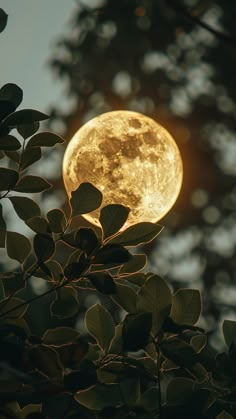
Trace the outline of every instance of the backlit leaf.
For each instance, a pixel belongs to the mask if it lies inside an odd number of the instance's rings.
[[[225,341],[228,347],[230,346],[232,342],[236,343],[236,321],[232,320],[224,320],[222,328]]]
[[[105,239],[113,235],[119,231],[126,221],[127,220],[130,209],[122,205],[116,204],[105,205],[101,210],[99,220],[101,225],[103,229],[103,238]]]
[[[93,264],[109,264],[113,263],[118,265],[126,262],[130,260],[132,256],[130,254],[126,249],[119,245],[111,244],[107,244],[98,250],[95,256],[92,261]]]
[[[160,225],[148,222],[142,222],[137,224],[136,224],[129,227],[124,231],[119,234],[110,240],[109,239],[109,243],[118,244],[125,246],[135,246],[152,241],[162,230],[164,228]]]
[[[24,261],[29,254],[31,250],[31,245],[29,239],[23,235],[19,233],[15,232],[9,232],[8,230],[6,238],[7,246],[7,252],[8,256],[12,259],[14,259],[21,263]]]
[[[153,275],[146,280],[144,284],[141,288],[138,295],[137,302],[137,307],[138,311],[144,312],[143,311],[152,313],[152,334],[156,335],[170,311],[172,300],[172,295],[170,290],[165,280],[157,275]]]
[[[171,317],[177,324],[193,325],[197,322],[201,313],[201,298],[199,290],[189,289],[179,289],[173,296],[172,306],[171,313]]]
[[[32,147],[34,148],[24,150],[21,156],[20,163],[21,170],[25,170],[25,169],[39,160],[41,160],[40,159],[42,155],[40,147]]]
[[[92,410],[101,410],[109,406],[119,406],[124,404],[120,390],[119,384],[103,384],[99,383],[85,390],[77,392],[74,397],[79,403]]]
[[[51,345],[56,347],[74,342],[78,339],[80,335],[77,330],[74,329],[69,327],[56,327],[58,328],[51,329],[47,329],[42,338],[43,343],[47,345]]]
[[[17,150],[21,148],[21,144],[18,139],[11,135],[7,135],[5,136],[0,138],[0,150],[7,151],[13,151]]]
[[[71,317],[77,314],[78,313],[79,305],[77,297],[77,293],[76,290],[69,286],[64,286],[64,287],[57,291],[57,299],[52,303],[50,307],[52,315],[59,318],[64,318]]]
[[[51,188],[51,184],[44,179],[44,178],[36,176],[27,175],[23,177],[22,177],[14,188],[14,190],[18,192],[33,193],[38,193],[50,188]]]
[[[100,206],[102,202],[102,193],[95,187],[91,184],[86,182],[85,183],[81,183],[77,190],[73,191],[71,194],[70,204],[72,208],[72,216],[75,216],[88,213],[93,211],[100,207]]]
[[[7,22],[8,16],[1,7],[0,9],[0,32],[1,32],[5,29]]]
[[[47,221],[47,220],[40,216],[34,216],[34,217],[27,219],[25,222],[28,227],[34,231],[34,232],[43,234],[51,232],[49,224]]]
[[[116,293],[111,297],[113,301],[114,301],[122,308],[129,313],[135,313],[136,311],[136,305],[137,295],[136,293],[131,287],[117,282],[116,285]]]
[[[220,413],[220,414],[215,417],[215,419],[234,419],[234,417],[224,410]]]
[[[196,352],[199,353],[205,346],[207,342],[207,336],[203,334],[201,335],[193,336],[191,340],[191,344]]]
[[[30,139],[27,144],[27,149],[33,147],[37,146],[42,147],[52,147],[58,143],[62,143],[64,142],[63,138],[56,134],[51,132],[42,132],[36,134],[32,137]]]
[[[19,125],[23,125],[30,124],[30,123],[44,120],[49,119],[49,116],[43,113],[36,110],[28,109],[23,109],[25,110],[20,110],[13,113],[6,117],[4,121],[3,122],[5,126],[10,127],[16,127]]]
[[[24,300],[17,298],[11,298],[11,299],[7,301],[3,300],[0,302],[0,314],[4,316],[4,313],[7,313],[8,311],[13,310],[7,314],[6,314],[6,318],[13,319],[18,319],[22,317],[23,317],[27,310],[28,306],[28,304],[24,304],[25,302]]]
[[[196,364],[197,360],[197,354],[191,345],[178,338],[172,338],[170,339],[166,339],[161,342],[161,348],[162,354],[173,362],[178,366],[190,369]]]
[[[99,345],[103,351],[107,350],[115,332],[115,325],[112,317],[110,313],[100,304],[96,304],[88,309],[86,313],[85,320],[86,326],[89,332],[96,340]]]
[[[46,345],[41,344],[37,345],[31,347],[29,351],[29,356],[33,363],[34,367],[43,373],[50,377],[51,380],[55,380],[57,381],[62,379],[63,374],[63,370],[61,362],[58,354],[56,350]]]
[[[120,275],[130,275],[130,274],[138,272],[144,268],[147,262],[147,258],[146,255],[142,254],[134,254],[131,259],[122,266],[119,272]]]
[[[67,223],[66,218],[64,212],[60,209],[51,209],[47,214],[47,220],[48,218],[50,228],[52,232],[59,233],[63,232],[65,230]]]
[[[44,262],[48,260],[54,254],[55,250],[55,244],[53,238],[48,234],[36,234],[34,238],[33,245],[35,254],[39,261],[43,261]]]
[[[13,205],[14,209],[19,217],[20,218],[25,221],[26,220],[35,216],[39,216],[41,212],[41,211],[38,205],[31,199],[27,197],[14,196],[10,196],[9,199]]]
[[[169,404],[178,405],[185,404],[187,400],[191,399],[193,395],[194,381],[187,378],[180,377],[176,377],[171,380],[167,387],[166,398],[167,396],[167,403]]]
[[[106,295],[115,294],[116,292],[116,285],[114,281],[112,276],[109,273],[105,272],[95,272],[87,275],[86,276],[91,282],[94,287],[100,292]]]
[[[1,167],[0,170],[0,191],[4,191],[13,189],[17,182],[19,178],[19,175],[17,171],[10,169]]]
[[[122,333],[123,343],[123,351],[136,351],[141,349],[145,347],[148,343],[151,329],[152,325],[152,314],[147,312],[145,313],[133,314],[129,314],[125,317],[123,325]]]

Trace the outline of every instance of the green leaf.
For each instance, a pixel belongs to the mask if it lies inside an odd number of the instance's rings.
[[[34,238],[33,245],[35,254],[37,258],[40,262],[42,261],[44,262],[51,258],[53,255],[55,251],[55,244],[53,238],[48,234],[36,234]]]
[[[165,319],[168,315],[170,311],[172,300],[172,295],[170,290],[165,280],[157,275],[153,275],[146,280],[144,284],[141,288],[138,295],[137,302],[137,310],[143,312],[152,312],[152,332],[154,336],[158,333]]]
[[[17,150],[21,148],[21,144],[18,140],[18,139],[11,135],[7,135],[3,137],[0,137],[0,150],[7,151],[13,151]]]
[[[31,218],[36,216],[40,216],[41,211],[38,205],[31,199],[27,197],[11,196],[9,199],[13,205],[14,209],[19,217],[20,218],[25,221]]]
[[[16,288],[22,290],[24,287],[25,286],[22,272],[5,272],[1,274],[0,275],[0,280],[2,283],[4,288],[5,296],[8,297]]]
[[[173,405],[177,405],[186,404],[187,401],[192,399],[193,395],[194,381],[190,379],[181,377],[176,377],[171,380],[167,387],[166,395],[167,401],[168,404]]]
[[[104,307],[99,304],[97,304],[89,308],[87,312],[86,311],[85,321],[88,331],[96,340],[99,345],[103,351],[107,350],[114,335],[115,331],[115,325],[113,319],[111,315]]]
[[[159,410],[158,409],[158,408],[157,387],[149,387],[141,396],[139,401],[139,405],[145,409],[145,410],[150,412]],[[149,417],[148,415],[147,419]]]
[[[96,273],[91,273],[85,276],[91,281],[91,282],[94,287],[100,292],[106,295],[108,295],[116,293],[116,285],[114,281],[112,276],[109,273],[105,272],[94,272]]]
[[[38,193],[50,188],[51,188],[51,184],[44,179],[44,178],[36,176],[27,175],[27,176],[22,177],[14,188],[14,190],[18,192],[33,193]]]
[[[140,398],[140,380],[137,378],[127,377],[127,378],[120,382],[120,388],[123,400],[124,400],[126,405],[130,407],[134,407],[138,398]]]
[[[139,314],[129,314],[125,317],[123,325],[122,333],[123,343],[123,351],[136,351],[143,348],[147,345],[149,340],[152,323],[152,313],[141,313]]]
[[[36,110],[29,109],[26,109],[18,111],[12,113],[4,119],[3,124],[8,127],[16,127],[20,125],[25,125],[44,120],[49,119],[49,116],[43,113]]]
[[[44,234],[49,233],[51,232],[49,224],[43,217],[39,216],[35,216],[31,218],[30,218],[25,221],[26,225],[32,230],[37,233]]]
[[[63,370],[61,362],[58,354],[56,350],[45,345],[41,344],[30,347],[29,355],[32,362],[35,368],[36,368],[44,374],[45,374],[53,381],[61,381],[63,376]]]
[[[137,224],[136,224],[129,227],[123,232],[119,234],[110,240],[109,239],[109,243],[118,244],[125,246],[137,246],[141,244],[147,243],[151,241],[162,231],[163,227],[160,225],[148,222],[142,222]]]
[[[109,264],[113,263],[118,265],[126,262],[129,261],[132,256],[130,254],[126,249],[119,245],[109,244],[107,244],[100,248],[97,252],[95,256],[92,261],[92,264]]]
[[[9,319],[18,319],[24,316],[28,308],[28,304],[23,304],[26,302],[23,300],[18,298],[14,298],[15,297],[12,298],[6,302],[6,300],[2,300],[0,303],[0,312],[4,317],[4,313],[9,312],[7,311],[13,310],[8,314],[5,316]]]
[[[203,334],[204,335],[201,335],[193,336],[191,340],[191,346],[193,346],[194,350],[198,353],[202,352],[201,351],[205,346],[207,342],[207,336]]]
[[[103,384],[99,383],[87,389],[79,392],[75,394],[75,400],[89,409],[94,410],[101,410],[107,407],[116,406],[120,406],[124,404],[120,390],[119,384]]]
[[[21,170],[25,170],[25,169],[39,160],[40,160],[41,156],[42,156],[41,149],[40,147],[32,147],[32,148],[24,150],[21,156],[20,163]]]
[[[31,138],[28,142],[27,145],[27,149],[33,147],[52,147],[58,143],[64,143],[64,139],[58,135],[54,133],[50,132],[40,132],[42,133],[38,133],[32,137]]]
[[[51,329],[47,329],[42,338],[42,340],[44,344],[53,346],[58,347],[69,344],[69,343],[76,342],[80,335],[78,331],[72,328],[68,327],[56,327],[58,328]]]
[[[17,163],[19,163],[20,159],[20,154],[16,151],[6,151],[4,152],[5,156],[6,156],[11,160]]]
[[[225,341],[229,348],[232,343],[236,343],[236,321],[230,320],[224,320],[222,328]]]
[[[35,277],[38,277],[43,278],[47,280],[50,278],[51,279],[53,279],[58,282],[62,280],[64,275],[63,276],[63,271],[61,266],[57,261],[53,260],[50,260],[40,265],[40,267],[34,274]]]
[[[9,107],[8,105],[8,111],[4,116],[4,117],[10,113],[11,113],[19,106],[22,101],[23,97],[23,92],[21,88],[15,84],[11,83],[10,83],[3,85],[0,91],[0,102],[1,102],[12,105]]]
[[[122,308],[129,313],[135,313],[136,311],[136,303],[137,295],[133,289],[131,287],[117,282],[116,285],[116,294],[111,297],[113,301],[114,301]]]
[[[29,239],[23,235],[19,233],[15,232],[10,232],[8,231],[6,235],[6,240],[7,246],[6,244],[7,252],[9,258],[14,259],[21,263],[24,261],[29,254],[31,250],[31,245]]]
[[[0,9],[0,32],[2,32],[5,28],[7,24],[8,16],[1,7]]]
[[[95,187],[91,184],[86,182],[85,183],[81,183],[77,190],[73,191],[71,194],[70,204],[72,208],[72,216],[75,216],[85,214],[93,211],[100,207],[100,206],[102,202],[102,193]]]
[[[161,348],[162,354],[173,362],[178,366],[189,369],[193,367],[196,364],[197,360],[197,355],[195,351],[192,346],[178,338],[172,338],[170,339],[166,339],[161,342]]]
[[[123,327],[123,323],[122,322],[116,326],[115,329],[115,333],[113,338],[111,341],[108,352],[112,354],[118,354],[122,352],[123,345],[122,332]]]
[[[52,315],[53,316],[60,318],[66,318],[71,317],[79,313],[78,312],[79,305],[77,297],[77,293],[75,289],[69,286],[64,286],[64,287],[57,291],[57,299],[52,303],[50,307]]]
[[[18,418],[19,419],[40,419],[42,418],[41,411],[41,404],[29,404],[22,409]]]
[[[38,130],[40,125],[39,122],[34,122],[32,123],[23,125],[19,125],[17,128],[18,133],[25,139],[26,139],[32,135]]]
[[[52,232],[59,233],[63,232],[65,230],[67,223],[66,218],[64,212],[60,209],[51,209],[47,214],[47,220],[48,218],[50,228]]]
[[[13,189],[17,182],[19,178],[19,175],[17,171],[10,169],[1,167],[0,170],[0,191],[5,191]]]
[[[123,276],[125,275],[129,275],[133,273],[137,273],[138,272],[144,268],[147,262],[147,258],[146,255],[142,254],[134,254],[130,260],[122,266],[119,272],[119,275]]]
[[[0,231],[6,231],[6,223],[3,216],[2,206],[0,203]]]
[[[105,239],[113,235],[119,231],[126,221],[128,217],[130,210],[129,208],[122,205],[116,204],[105,205],[101,210],[99,220],[101,225],[103,229],[103,238]]]
[[[220,414],[215,417],[215,419],[234,419],[234,417],[229,414],[229,413],[224,410],[220,413]]]
[[[173,296],[171,313],[171,317],[175,322],[179,324],[190,325],[194,325],[198,320],[200,316],[201,312],[201,298],[199,290],[189,289],[179,289]]]

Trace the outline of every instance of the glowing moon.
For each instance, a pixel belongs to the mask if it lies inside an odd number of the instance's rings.
[[[157,222],[168,212],[175,202],[181,189],[183,173],[182,160],[178,147],[169,133],[160,125],[150,118],[139,113],[128,111],[113,111],[101,115],[89,121],[77,131],[71,140],[66,150],[63,162],[63,175],[65,187],[69,196],[83,182],[90,182],[102,192],[104,197],[103,205],[114,203],[127,206],[131,209],[126,226],[142,221]],[[84,216],[87,220],[99,226],[99,210]]]

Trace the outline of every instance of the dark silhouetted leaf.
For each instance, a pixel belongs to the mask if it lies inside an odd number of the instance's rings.
[[[84,253],[81,253],[78,261],[76,262],[72,262],[72,263],[67,265],[64,270],[64,275],[65,275],[67,279],[74,280],[79,279],[82,273],[87,265],[87,260]]]
[[[153,275],[146,280],[144,284],[141,288],[137,300],[137,307],[138,311],[152,312],[152,332],[155,336],[158,332],[163,323],[164,320],[168,315],[170,311],[172,300],[172,295],[170,290],[165,280],[157,275]]]
[[[96,273],[92,273],[88,275],[87,276],[87,277],[98,291],[104,294],[108,295],[116,293],[116,285],[112,277],[109,273],[105,272],[98,272]]]
[[[162,230],[164,228],[160,225],[148,222],[142,222],[129,227],[124,231],[119,234],[110,240],[109,243],[118,244],[125,246],[135,246],[152,241]]]
[[[132,256],[130,254],[126,249],[119,245],[112,244],[108,244],[103,246],[103,247],[99,249],[92,261],[93,264],[113,264],[111,263],[118,264],[116,265],[122,264],[130,260]]]
[[[7,24],[8,16],[1,7],[0,9],[0,32],[2,32],[5,28]]]
[[[89,332],[96,340],[99,345],[103,351],[107,350],[114,335],[115,331],[115,325],[113,319],[111,315],[104,307],[99,304],[96,304],[88,309],[86,313],[85,320],[86,326]]]
[[[215,417],[215,419],[234,419],[234,417],[224,410],[220,413],[220,414]]]
[[[50,228],[52,232],[59,233],[63,232],[65,230],[67,223],[66,218],[64,212],[60,209],[51,209],[47,214],[47,220],[48,218]]]
[[[34,238],[33,245],[35,254],[39,261],[43,261],[44,262],[48,260],[54,254],[55,250],[55,244],[53,238],[48,234],[36,234]]]
[[[17,163],[19,163],[20,159],[20,154],[16,151],[5,151],[4,154],[11,160]]]
[[[71,194],[70,204],[72,208],[72,216],[75,216],[88,213],[93,211],[100,207],[100,206],[102,202],[102,193],[95,187],[91,184],[86,182],[85,183],[81,183],[77,190],[73,191]]]
[[[196,352],[199,353],[205,346],[207,342],[207,336],[203,334],[204,335],[201,335],[193,336],[191,340],[191,344]]]
[[[75,399],[80,403],[86,407],[92,410],[101,410],[109,406],[119,406],[124,404],[121,393],[119,384],[107,384],[109,385],[99,383],[85,390],[77,392],[75,395]]]
[[[60,318],[64,318],[71,317],[77,314],[78,312],[79,304],[77,298],[77,292],[73,288],[69,286],[66,286],[57,291],[57,298],[51,305],[51,311],[52,315]]]
[[[62,281],[60,280],[64,277],[62,268],[60,264],[56,261],[54,260],[50,260],[41,265],[40,263],[40,267],[34,274],[34,276],[46,279],[47,281],[50,277],[50,279],[54,279],[56,281]]]
[[[97,383],[97,378],[96,367],[90,360],[88,360],[83,361],[83,362],[80,366],[80,370],[78,371],[74,371],[64,376],[64,384],[66,389],[70,391],[76,391],[86,389]],[[87,365],[84,368],[82,368],[85,361],[87,361],[86,364],[90,363],[90,365]]]
[[[199,290],[189,289],[180,289],[173,295],[173,299],[171,311],[171,316],[174,321],[179,324],[194,325],[198,320],[201,313],[201,298]]]
[[[26,406],[21,410],[20,414],[19,419],[42,419],[44,418],[41,413],[41,405],[39,404],[31,404],[27,406]]]
[[[23,125],[23,124],[18,126],[17,129],[18,133],[25,139],[26,139],[32,135],[38,130],[40,125],[39,122],[34,122],[32,123]]]
[[[149,417],[150,412],[155,411],[158,409],[158,403],[157,392],[157,388],[155,387],[150,387],[143,393],[142,394],[139,401],[139,405],[149,412],[147,417],[142,419],[149,419],[150,415]]]
[[[12,259],[14,259],[21,263],[24,261],[29,254],[31,250],[31,245],[29,239],[27,238],[23,235],[16,232],[7,232],[6,240],[7,244],[7,252],[8,256]]]
[[[130,286],[124,285],[120,283],[116,283],[116,291],[115,295],[112,296],[112,300],[116,302],[119,306],[129,313],[135,313],[136,311],[136,305],[137,295],[136,293]]]
[[[0,150],[7,151],[13,151],[17,150],[21,148],[21,145],[19,141],[15,137],[11,135],[6,135],[8,136],[2,137],[0,139]]]
[[[24,300],[17,298],[12,298],[6,303],[5,299],[0,302],[0,314],[4,316],[4,313],[9,312],[7,311],[13,310],[8,314],[6,316],[7,318],[12,319],[18,319],[22,317],[23,317],[27,310],[28,306],[28,304],[22,305],[20,308],[20,305],[24,303]]]
[[[3,216],[2,206],[0,203],[0,231],[5,231],[6,229],[6,223]]]
[[[131,407],[135,406],[136,402],[140,397],[140,380],[137,378],[128,377],[121,381],[120,384],[120,390],[126,405],[130,407]]]
[[[62,365],[60,361],[58,353],[54,349],[42,344],[35,346],[31,347],[29,352],[29,356],[35,368],[36,368],[44,374],[46,374],[52,380],[60,381],[62,379],[63,371]]]
[[[5,156],[5,155],[1,150],[0,152],[0,160],[4,158]]]
[[[32,138],[31,137],[27,144],[27,148],[38,146],[41,147],[52,147],[58,143],[62,143],[64,142],[63,138],[56,134],[51,132],[43,132],[35,134]]]
[[[12,112],[19,106],[22,101],[23,97],[23,92],[21,88],[15,84],[13,83],[7,83],[9,84],[5,84],[0,90],[0,101],[4,101],[9,102],[13,104],[13,107]]]
[[[40,147],[33,147],[30,149],[25,149],[22,154],[21,156],[20,163],[21,170],[25,170],[25,169],[39,160],[41,160],[40,159],[42,155]]]
[[[38,193],[50,188],[51,184],[44,179],[44,178],[36,176],[27,175],[27,176],[22,177],[14,188],[14,190],[18,192],[33,193]]]
[[[123,351],[136,351],[145,347],[148,343],[151,329],[152,325],[152,314],[147,312],[148,313],[133,314],[129,314],[125,317],[123,327],[122,333],[123,343]]]
[[[161,345],[161,349],[164,356],[172,361],[178,366],[183,367],[188,369],[192,367],[196,364],[197,360],[197,355],[192,346],[185,342],[177,338],[172,338],[170,339],[166,339],[162,341]]]
[[[5,248],[5,246],[6,232],[5,231],[0,229],[0,248]]]
[[[29,228],[33,230],[34,232],[42,234],[50,233],[51,232],[49,224],[43,217],[39,216],[35,216],[25,221]]]
[[[230,347],[231,344],[234,343],[236,344],[236,321],[232,320],[224,320],[222,328],[225,341],[228,347]]]
[[[171,380],[167,387],[167,391],[166,395],[168,404],[175,404],[173,405],[185,404],[186,402],[187,401],[192,399],[193,395],[194,381],[187,378],[180,377],[176,377]]]
[[[0,279],[4,287],[5,296],[8,297],[15,289],[19,287],[22,289],[24,288],[23,275],[21,272],[7,272],[0,274]]]
[[[103,229],[103,238],[105,239],[113,235],[119,231],[126,221],[127,220],[130,209],[122,205],[116,204],[112,204],[110,205],[104,206],[101,210],[99,220],[101,225]]]
[[[3,122],[5,126],[10,127],[16,127],[20,125],[25,125],[44,120],[49,119],[49,116],[43,113],[36,110],[29,109],[25,109],[23,110],[17,111],[7,116]]]
[[[42,338],[43,343],[47,345],[51,345],[57,347],[68,344],[74,342],[79,338],[80,334],[75,329],[68,327],[56,327],[58,328],[51,329],[47,329]]]
[[[39,207],[32,199],[25,197],[14,196],[9,198],[18,216],[24,221],[35,216],[39,216],[41,212],[40,208]]]
[[[0,191],[11,190],[16,184],[19,178],[19,175],[17,171],[10,169],[1,167],[0,170]]]
[[[98,239],[93,229],[89,228],[81,228],[76,232],[75,237],[75,241],[76,247],[85,251],[88,255],[97,247],[98,247],[99,243]]]
[[[130,275],[130,274],[138,272],[144,268],[147,262],[147,259],[146,255],[142,254],[134,254],[130,260],[122,266],[119,272],[120,275]]]

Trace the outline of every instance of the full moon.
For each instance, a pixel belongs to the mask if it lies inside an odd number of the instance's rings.
[[[183,169],[181,156],[178,148],[173,138],[164,128],[152,119],[140,113],[122,110],[109,112],[94,118],[81,127],[75,134],[69,143],[64,156],[63,165],[63,179],[68,196],[84,182],[90,182],[103,193],[103,206],[110,204],[121,204],[130,208],[130,213],[126,226],[145,221],[157,222],[169,211],[174,204],[179,194],[182,185]],[[91,223],[99,225],[99,217],[100,209],[83,216]]]

